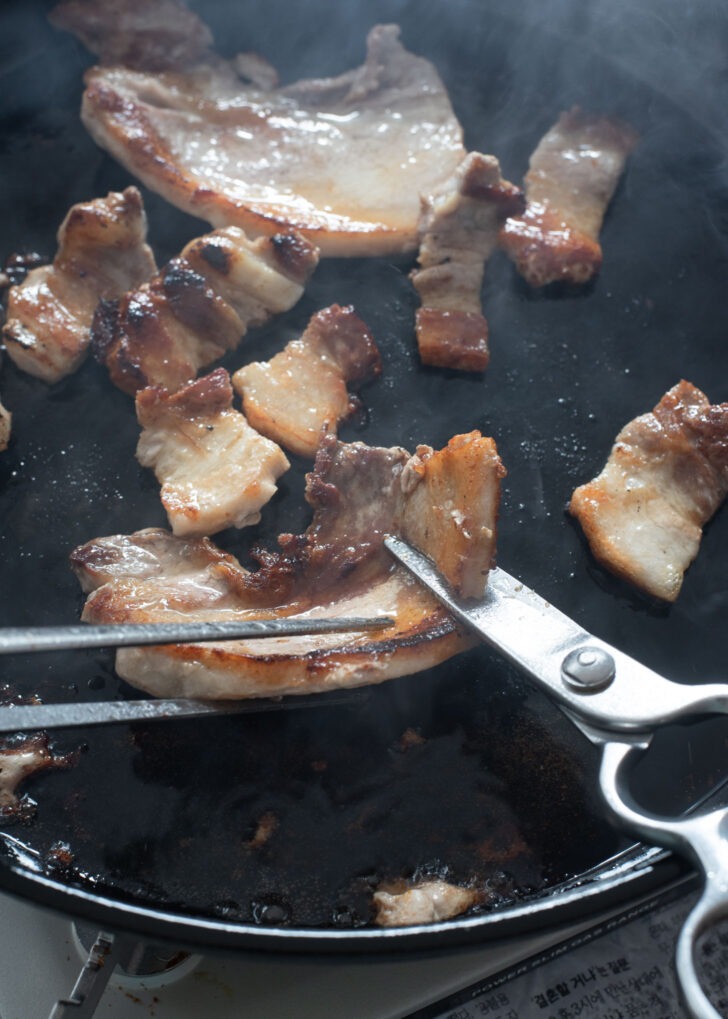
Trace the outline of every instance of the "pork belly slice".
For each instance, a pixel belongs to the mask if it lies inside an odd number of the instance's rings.
[[[56,27],[73,33],[106,65],[120,65],[131,68],[159,71],[177,68],[186,69],[209,56],[213,43],[213,38],[207,26],[179,0],[116,0],[112,5],[106,0],[64,0],[50,12],[49,19]]]
[[[496,561],[496,527],[500,495],[500,482],[506,473],[493,440],[474,432],[453,437],[442,451],[434,452],[429,446],[420,446],[405,467],[402,483],[406,498],[402,519],[402,536],[430,556],[453,589],[463,598],[483,598],[489,572]]]
[[[24,281],[9,290],[7,321],[2,331],[8,354],[21,369],[51,383],[75,371],[87,355],[92,319],[99,300],[115,298],[152,276],[157,269],[153,255],[146,242],[147,224],[140,193],[134,186],[119,193],[111,192],[106,197],[72,206],[58,231],[58,251],[52,264],[31,269]]]
[[[179,208],[216,226],[238,225],[253,235],[300,230],[327,255],[382,255],[416,248],[420,193],[430,194],[453,171],[465,154],[461,130],[441,79],[432,64],[402,48],[397,25],[379,25],[369,32],[365,64],[336,78],[302,81],[284,88],[264,87],[276,77],[247,56],[239,62],[210,57],[179,71],[153,72],[120,65],[95,67],[88,71],[81,117],[95,141],[139,179]],[[117,5],[108,4],[107,23],[113,35]],[[252,83],[241,81],[240,72],[255,79]]]
[[[396,886],[389,890],[385,888],[379,889],[373,893],[373,901],[376,911],[375,921],[378,925],[387,927],[410,926],[436,922],[449,919],[462,913],[483,901],[484,895],[482,891],[475,888],[458,886],[443,880],[432,880],[421,882],[408,888]]]
[[[422,199],[420,226],[421,241],[418,259],[419,267],[410,276],[423,305],[416,312],[416,331],[420,356],[424,364],[469,371],[483,371],[489,363],[488,326],[482,312],[481,293],[485,265],[497,246],[499,231],[506,219],[523,211],[525,199],[522,191],[502,178],[496,157],[471,152],[463,161],[452,176],[433,194]]]
[[[323,428],[336,431],[336,424],[354,413],[358,403],[347,391],[347,382],[357,388],[381,374],[381,361],[378,349],[367,327],[351,308],[334,305],[315,314],[301,337],[292,341],[268,362],[252,362],[233,374],[233,384],[242,398],[245,414],[254,428],[296,454],[314,458]]]
[[[59,755],[54,754],[49,747],[49,737],[45,734],[37,734],[13,743],[0,749],[0,814],[3,818],[14,817],[27,820],[34,811],[34,803],[24,803],[17,791],[21,783],[34,775],[47,770],[66,769],[77,764],[78,753]]]
[[[627,157],[637,143],[637,135],[630,126],[612,118],[591,116],[576,107],[562,115],[542,139],[531,157],[529,170],[525,180],[527,206],[525,214],[508,220],[501,233],[501,243],[526,281],[535,288],[559,281],[580,285],[589,281],[601,268],[602,254],[599,237],[605,213],[622,173]]]
[[[425,669],[472,645],[472,639],[459,631],[448,612],[388,554],[382,542],[387,533],[407,533],[405,525],[413,488],[412,472],[405,470],[411,456],[401,448],[387,449],[340,443],[332,436],[324,437],[312,472],[307,477],[306,497],[315,514],[304,535],[280,535],[278,552],[257,551],[260,569],[250,572],[206,539],[182,539],[158,529],[94,540],[74,551],[71,562],[88,596],[83,616],[86,621],[113,623],[172,620],[342,616],[388,614],[395,623],[384,631],[118,650],[116,671],[131,683],[155,695],[230,698],[300,694],[368,684]],[[439,454],[418,457],[425,466],[414,487],[427,484],[427,470]],[[469,442],[489,453],[489,441],[472,432]],[[463,505],[447,507],[470,519],[472,507]],[[438,560],[439,547],[424,546],[424,550]],[[456,438],[454,446],[466,450],[469,444]],[[493,532],[495,519],[482,522]],[[494,472],[491,483],[499,485],[499,473]]]
[[[653,597],[672,602],[678,597],[684,573],[698,552],[703,527],[719,507],[728,492],[728,404],[712,405],[700,390],[683,380],[664,395],[653,411],[629,422],[618,435],[603,471],[593,480],[575,490],[568,509],[580,522],[595,558],[609,570]]]
[[[106,364],[113,382],[130,395],[147,386],[159,385],[172,392],[196,376],[199,371],[235,348],[250,327],[261,325],[275,314],[288,310],[297,302],[318,262],[318,251],[298,234],[281,234],[252,241],[237,227],[225,228],[193,240],[149,282],[123,295],[119,301],[101,303],[93,320],[92,345],[97,360]]]
[[[232,405],[233,392],[228,373],[223,368],[189,383],[173,394],[160,387],[150,387],[140,391],[136,398],[137,417],[143,429],[135,454],[142,465],[153,469],[162,486],[161,498],[174,534],[180,536],[209,535],[231,526],[240,528],[259,522],[261,509],[276,492],[276,480],[290,466],[283,452],[275,443],[260,435]]]

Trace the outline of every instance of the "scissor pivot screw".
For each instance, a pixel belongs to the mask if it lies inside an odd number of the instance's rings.
[[[585,692],[603,689],[611,683],[615,675],[615,662],[611,655],[600,648],[586,646],[577,649],[569,653],[562,662],[562,675],[565,681],[570,685]]]

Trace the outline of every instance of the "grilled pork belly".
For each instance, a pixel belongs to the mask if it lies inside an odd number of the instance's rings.
[[[464,157],[462,132],[438,73],[429,62],[403,49],[396,25],[376,26],[368,36],[365,64],[337,78],[298,82],[285,88],[265,87],[276,76],[248,55],[239,62],[204,55],[207,39],[200,39],[200,63],[188,63],[184,70],[154,72],[135,68],[147,66],[121,38],[120,63],[88,70],[81,117],[95,141],[143,182],[178,207],[217,226],[236,225],[255,235],[298,229],[327,255],[379,255],[416,248],[420,193],[432,193]],[[145,18],[146,4],[93,4],[95,11],[103,10],[106,35],[115,36],[122,17],[124,36],[138,7]],[[66,16],[64,26],[88,40],[89,30]],[[255,79],[253,84],[242,82],[238,71]],[[130,48],[131,66],[122,62]],[[171,64],[180,66],[175,51]]]
[[[563,114],[542,139],[531,158],[529,171],[525,179],[527,202],[526,214],[508,220],[501,233],[501,243],[527,282],[536,288],[559,280],[578,285],[586,283],[600,270],[602,259],[599,237],[605,212],[615,190],[628,156],[638,140],[631,127],[614,119],[590,116],[575,108]]]
[[[357,403],[347,390],[347,385],[360,386],[381,374],[381,362],[378,349],[366,326],[350,306],[344,308],[334,305],[315,314],[301,337],[292,341],[268,362],[253,362],[233,374],[233,384],[242,397],[245,414],[255,429],[301,456],[315,457],[323,427],[335,432],[335,425],[355,411]]]
[[[206,539],[182,539],[158,529],[95,540],[73,552],[72,564],[88,597],[83,616],[87,621],[112,623],[196,619],[270,618],[304,614],[311,616],[390,614],[396,622],[374,636],[371,632],[118,650],[117,670],[122,677],[153,694],[213,698],[237,698],[323,691],[336,687],[370,684],[431,667],[472,644],[432,596],[389,556],[382,543],[386,533],[404,533],[412,489],[427,483],[427,472],[440,454],[420,455],[415,474],[406,470],[410,457],[406,451],[340,443],[332,436],[325,436],[307,482],[306,497],[315,514],[303,536],[281,535],[279,552],[257,552],[260,568],[251,573]],[[501,471],[490,469],[491,442],[474,433],[452,441],[451,467],[457,470],[458,451],[483,450],[484,468],[495,490],[478,510],[465,503],[442,508],[474,524],[473,546],[495,530],[495,520],[487,516],[496,504]],[[439,537],[427,533],[424,551],[439,560]],[[471,499],[473,492],[466,484],[460,498]]]
[[[482,312],[481,293],[485,264],[497,246],[500,229],[506,219],[523,211],[526,205],[523,192],[502,178],[498,160],[472,151],[463,161],[454,174],[436,193],[423,198],[420,225],[419,267],[410,275],[423,305],[416,312],[416,330],[420,356],[424,364],[470,371],[482,371],[488,366],[488,326]]]
[[[408,888],[387,890],[383,888],[376,891],[372,897],[376,910],[376,923],[385,927],[408,926],[436,922],[452,918],[483,901],[484,895],[476,889],[458,886],[442,880],[432,880],[423,882]]]
[[[685,571],[698,552],[704,524],[712,517],[728,492],[728,404],[711,405],[706,395],[688,382],[682,381],[661,398],[654,410],[631,421],[619,434],[602,473],[592,481],[574,490],[569,511],[579,520],[595,557],[609,570],[652,596],[671,602],[677,598]]]
[[[89,50],[98,55],[102,64],[154,71],[160,71],[177,68],[186,69],[209,56],[214,43],[208,27],[182,3],[172,0],[116,0],[112,5],[106,0],[64,0],[50,12],[49,19],[56,27],[74,33]]]
[[[25,738],[21,741],[0,749],[0,814],[3,818],[16,817],[26,819],[33,811],[34,807],[32,803],[24,804],[17,793],[18,786],[28,778],[43,771],[55,769],[67,769],[77,762],[77,754],[56,755],[50,750],[48,736],[42,734]]]
[[[2,331],[8,354],[20,368],[51,383],[75,371],[86,356],[94,312],[100,299],[113,299],[152,276],[156,269],[153,254],[145,242],[147,225],[140,192],[130,186],[121,193],[110,192],[105,198],[77,204],[70,209],[58,232],[58,250],[53,264],[32,269],[23,282],[9,290],[7,321]]]
[[[137,417],[143,429],[137,448],[137,458],[142,465],[153,469],[162,485],[161,498],[174,534],[180,536],[209,535],[231,526],[240,528],[260,521],[260,509],[275,493],[277,479],[290,465],[280,448],[249,425],[244,415],[232,408],[233,391],[228,373],[221,368],[209,375],[189,383],[173,394],[160,387],[144,388],[136,396]]]
[[[298,234],[281,234],[252,241],[239,228],[229,227],[193,240],[150,281],[113,302],[101,302],[92,327],[92,344],[96,358],[106,365],[115,384],[130,395],[149,385],[159,385],[172,392],[195,377],[199,371],[236,347],[249,327],[260,325],[273,315],[288,310],[297,302],[318,262],[318,252]]]
[[[506,472],[498,456],[494,441],[473,433],[453,437],[442,451],[434,452],[429,446],[420,446],[404,468],[402,484],[406,497],[401,526],[403,537],[430,556],[453,589],[463,598],[483,598],[489,571],[495,563],[496,543],[495,527],[498,513],[501,480]]]

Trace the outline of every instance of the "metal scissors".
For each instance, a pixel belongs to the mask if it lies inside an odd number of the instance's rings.
[[[649,814],[637,805],[630,793],[627,772],[635,756],[646,749],[658,727],[707,714],[728,714],[728,684],[686,685],[670,681],[590,633],[499,567],[491,570],[484,599],[469,603],[454,597],[430,560],[397,537],[384,539],[389,551],[449,609],[453,616],[544,688],[591,741],[602,748],[599,782],[606,803],[616,817],[641,839],[679,852],[696,864],[703,874],[703,892],[683,925],[676,947],[676,976],[688,1010],[695,1019],[722,1019],[702,990],[696,971],[697,940],[713,923],[728,916],[728,807],[675,819]]]

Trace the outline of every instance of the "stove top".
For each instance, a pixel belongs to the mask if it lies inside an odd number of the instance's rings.
[[[329,963],[307,957],[294,958],[250,953],[191,957],[171,973],[141,978],[112,975],[95,1014],[104,1019],[184,1019],[203,1015],[208,1019],[240,1019],[244,1016],[269,1019],[319,1019],[326,1014],[355,1019],[403,1019],[413,1011],[531,956],[591,926],[609,914],[600,914],[577,924],[508,941],[424,956],[404,954],[397,961],[339,958]],[[71,919],[6,895],[0,895],[0,1011],[1,1019],[47,1019],[57,1001],[69,996],[84,962]]]

